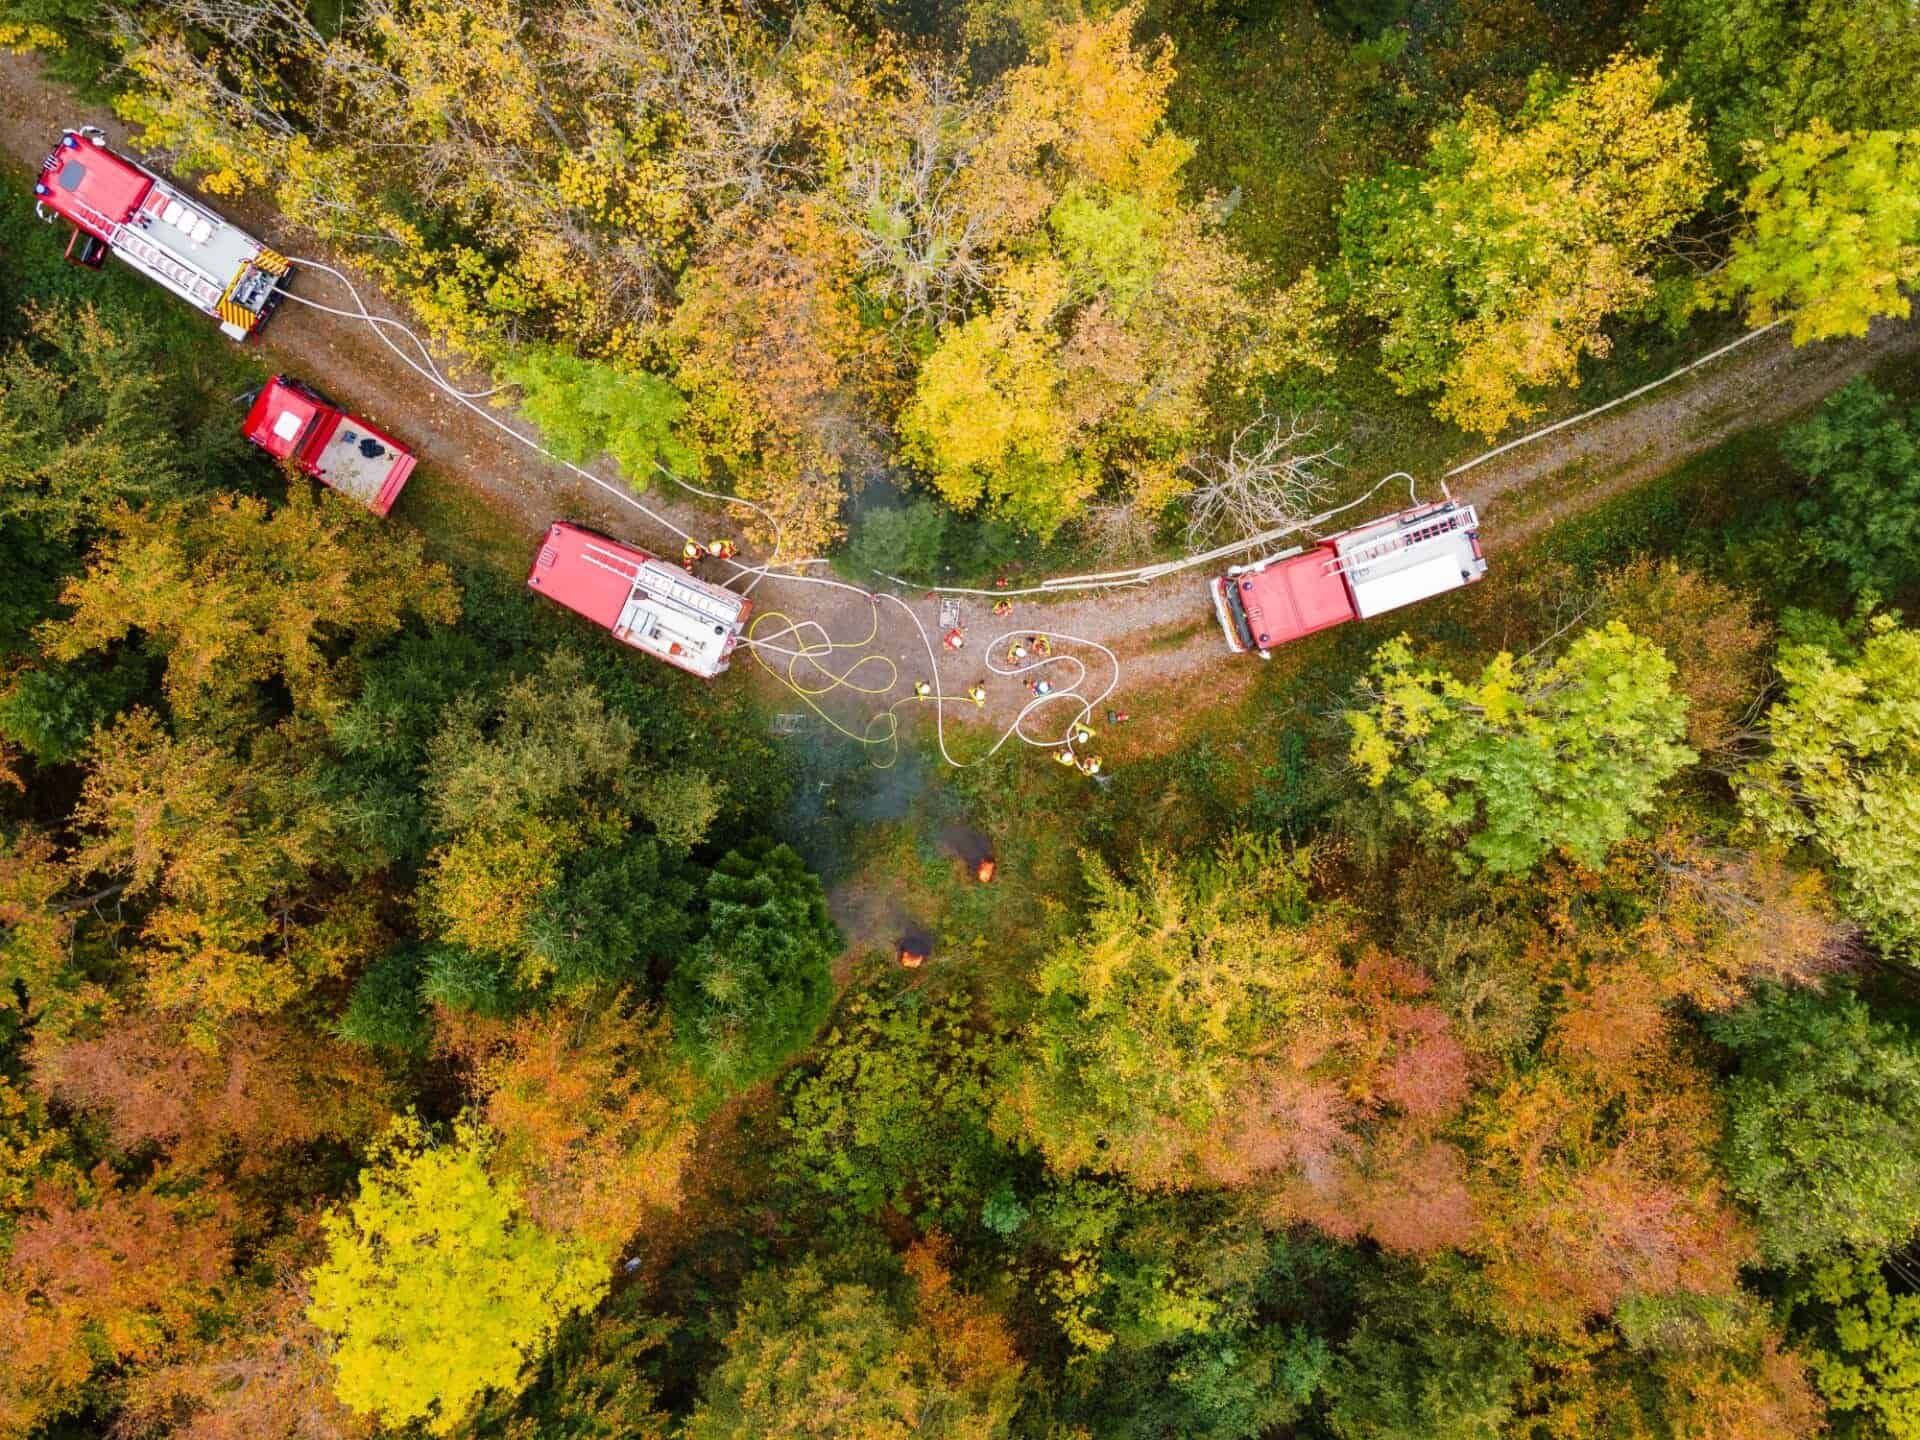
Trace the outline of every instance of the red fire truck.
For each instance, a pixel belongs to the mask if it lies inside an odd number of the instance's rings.
[[[370,424],[343,411],[302,382],[275,375],[257,392],[243,426],[245,437],[278,459],[292,459],[304,472],[385,517],[415,468],[416,457],[405,447]]]
[[[151,171],[106,147],[104,133],[93,126],[67,130],[44,162],[34,189],[37,213],[49,224],[63,218],[73,226],[66,253],[73,262],[97,269],[109,253],[220,321],[222,331],[237,342],[253,336],[275,308],[292,273],[290,262]]]
[[[726,672],[753,605],[748,597],[686,573],[681,567],[571,524],[553,523],[536,557],[528,579],[528,587],[610,630],[617,639],[704,679]]]
[[[1347,621],[1375,616],[1477,581],[1486,571],[1474,508],[1449,499],[1413,508],[1328,538],[1309,548],[1296,548],[1247,567],[1233,567],[1211,584],[1216,611],[1230,650],[1256,652],[1266,659],[1274,647]]]

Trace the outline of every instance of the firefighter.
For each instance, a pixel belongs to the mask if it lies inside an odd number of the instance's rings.
[[[922,699],[930,698],[932,691],[932,687],[928,682],[923,680],[915,683],[913,688],[915,697]]]
[[[711,541],[706,548],[712,556],[723,561],[730,561],[735,556],[735,545],[731,539],[723,538]]]
[[[1003,598],[996,601],[992,608],[992,613],[996,616],[1005,616],[1012,613],[1013,607],[1011,600]]]
[[[1032,637],[1032,646],[1036,653],[1043,656],[1050,655],[1052,651],[1052,646],[1049,638],[1045,634]]]
[[[1025,660],[1029,652],[1026,645],[1016,641],[1009,648],[1006,657],[1008,664],[1017,664]]]
[[[943,644],[949,651],[957,651],[963,648],[965,643],[965,636],[961,627],[955,625],[943,638]]]
[[[1070,746],[1063,746],[1054,751],[1054,758],[1057,763],[1066,766],[1077,766],[1078,762]]]
[[[1043,697],[1053,693],[1053,687],[1050,682],[1044,679],[1037,679],[1034,683],[1034,690],[1036,694]]]
[[[1083,756],[1074,762],[1082,774],[1090,779],[1097,776],[1100,771],[1102,763],[1099,756]]]
[[[694,572],[697,562],[707,554],[706,548],[692,538],[688,538],[683,545],[682,556],[682,566],[690,573]]]
[[[968,697],[978,706],[983,707],[987,698],[987,691],[983,684],[977,682],[968,689]]]
[[[1083,723],[1074,727],[1069,743],[1077,746],[1089,743],[1095,737],[1095,733]]]

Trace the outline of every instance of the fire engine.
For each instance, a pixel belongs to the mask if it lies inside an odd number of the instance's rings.
[[[1298,547],[1247,567],[1233,567],[1210,584],[1215,608],[1229,648],[1237,654],[1252,650],[1267,658],[1274,647],[1347,621],[1379,615],[1479,580],[1487,569],[1479,542],[1475,508],[1449,499],[1413,508],[1330,537],[1309,548]]]
[[[604,627],[622,642],[705,679],[727,671],[753,605],[749,597],[700,579],[659,558],[565,522],[553,523],[537,554],[527,582],[532,589]]]
[[[88,126],[67,130],[44,162],[35,185],[36,211],[48,224],[64,218],[73,228],[65,254],[75,263],[97,269],[109,253],[220,321],[222,331],[237,342],[251,337],[272,313],[293,272],[290,262],[153,172],[108,148],[102,131]]]
[[[347,413],[301,382],[276,374],[255,395],[242,429],[246,438],[278,459],[292,459],[305,473],[385,517],[415,468],[416,457],[405,447],[366,422]]]

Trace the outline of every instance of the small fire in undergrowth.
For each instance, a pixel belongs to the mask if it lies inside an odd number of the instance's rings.
[[[984,832],[968,826],[955,824],[945,827],[941,833],[942,840],[969,869],[976,881],[983,884],[993,882],[997,868],[990,839]]]
[[[926,963],[930,956],[932,945],[932,935],[917,927],[909,929],[900,939],[897,945],[897,960],[903,969],[918,969]]]

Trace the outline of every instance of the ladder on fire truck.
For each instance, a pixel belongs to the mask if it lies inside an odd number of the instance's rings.
[[[1477,527],[1477,516],[1473,506],[1462,506],[1432,520],[1354,548],[1330,558],[1323,563],[1323,573],[1329,575],[1343,574],[1366,567],[1387,556],[1418,546],[1445,535]]]
[[[714,622],[727,623],[737,618],[738,604],[730,606],[713,593],[712,589],[691,578],[683,579],[673,574],[663,563],[653,561],[650,574],[647,562],[634,562],[627,557],[599,546],[586,545],[580,554],[585,562],[619,576],[638,589],[643,589],[674,604],[685,613],[696,614]]]
[[[210,308],[223,298],[221,289],[203,274],[178,261],[129,226],[113,219],[76,197],[71,203],[80,210],[104,232],[107,244],[136,258],[144,265],[181,288],[200,303]]]

